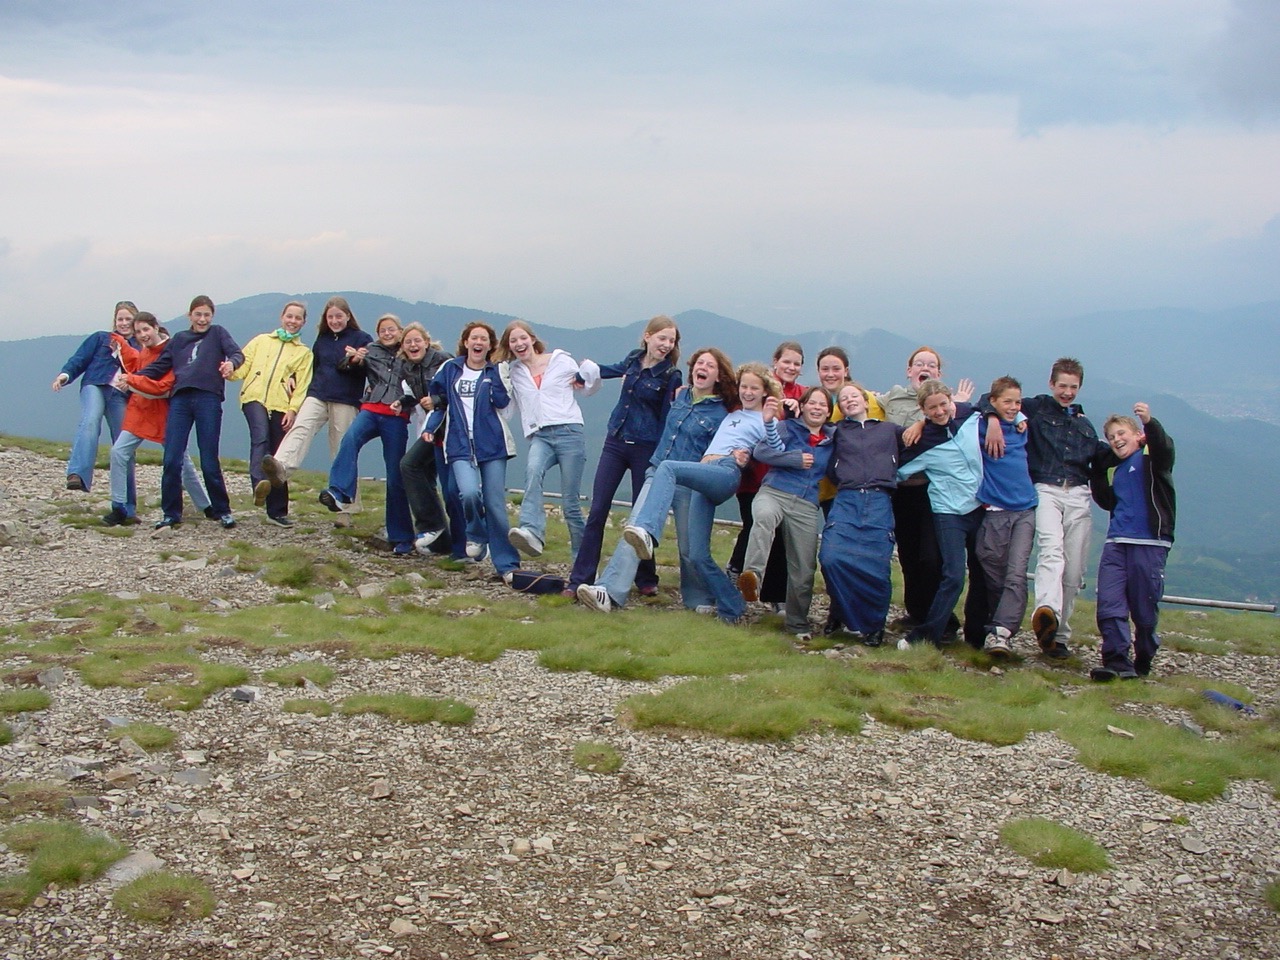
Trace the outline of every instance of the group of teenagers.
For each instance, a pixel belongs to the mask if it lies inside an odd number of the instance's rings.
[[[1031,546],[1038,546],[1031,628],[1044,656],[1070,657],[1071,613],[1083,579],[1095,501],[1111,515],[1096,582],[1103,662],[1090,673],[1098,681],[1147,675],[1159,646],[1156,624],[1175,512],[1172,442],[1144,402],[1105,421],[1102,440],[1077,402],[1084,368],[1070,357],[1053,364],[1047,394],[1024,398],[1019,381],[1002,376],[976,401],[972,382],[944,383],[939,352],[923,345],[907,359],[905,384],[877,394],[852,379],[845,350],[828,346],[817,355],[817,385],[801,386],[804,352],[796,341],[779,343],[770,363],[733,364],[719,348],[699,348],[681,367],[679,328],[669,316],[653,317],[634,350],[606,365],[547,348],[527,322],[513,320],[501,334],[481,319],[465,324],[452,356],[421,326],[385,313],[367,333],[344,298],[329,298],[310,348],[301,340],[307,305],[290,300],[275,329],[239,346],[214,318],[214,302],[202,295],[189,305],[189,328],[170,337],[154,316],[125,301],[116,305],[112,329],[89,336],[52,383],[55,391],[81,377],[81,419],[66,470],[68,489],[89,491],[102,420],[113,437],[109,525],[136,524],[135,453],[144,439],[164,445],[160,529],[183,524],[183,487],[197,508],[227,529],[236,525],[218,458],[225,382],[236,379],[249,432],[253,499],[272,523],[290,527],[288,479],[327,424],[331,467],[319,501],[334,513],[358,509],[357,461],[362,447],[377,437],[386,463],[386,534],[396,555],[439,554],[492,565],[507,584],[523,586],[521,556],[539,557],[546,539],[544,479],[556,466],[573,559],[570,575],[554,585],[592,610],[608,613],[625,606],[632,590],[650,597],[659,591],[655,555],[673,514],[683,605],[736,624],[757,600],[784,612],[784,629],[803,642],[813,639],[810,612],[818,564],[831,602],[824,630],[875,647],[885,642],[895,550],[903,574],[905,615],[898,644],[965,642],[998,658],[1009,657],[1026,613]],[[578,398],[597,392],[605,380],[621,381],[597,463],[587,516],[580,507],[587,444]],[[711,540],[717,507],[736,496],[743,524],[727,569],[713,558]],[[515,527],[507,519],[507,462],[517,454],[509,421],[527,440],[525,487]],[[629,473],[633,507],[615,551],[599,570],[612,501]],[[194,427],[201,462],[198,473],[186,451]],[[962,623],[955,613],[968,572]]]

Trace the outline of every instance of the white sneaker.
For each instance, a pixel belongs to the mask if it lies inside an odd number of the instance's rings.
[[[514,527],[509,530],[508,537],[510,544],[520,552],[529,557],[540,557],[545,547],[543,541],[525,527]]]
[[[577,598],[583,605],[595,610],[606,613],[611,612],[613,608],[613,603],[606,589],[602,586],[590,584],[580,584],[576,591]]]
[[[911,643],[904,637],[900,637],[897,642],[897,649],[900,651],[909,651],[911,648]]]
[[[635,551],[640,560],[649,560],[653,558],[654,548],[653,539],[646,529],[636,526],[629,525],[624,528],[623,538]]]
[[[983,648],[984,652],[994,657],[1002,659],[1009,657],[1012,652],[1009,641],[997,633],[993,632],[986,637]]]
[[[472,541],[467,541],[465,549],[467,557],[474,560],[478,560],[483,558],[487,550],[487,545],[483,543]]]
[[[414,545],[415,549],[418,554],[426,556],[430,553],[430,546],[440,537],[443,532],[442,530],[424,532],[420,534],[415,538]]]
[[[694,613],[702,615],[709,615],[713,616],[716,615],[717,610],[715,605],[699,605],[694,608]]]

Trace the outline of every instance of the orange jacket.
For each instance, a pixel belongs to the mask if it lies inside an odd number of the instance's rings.
[[[125,371],[130,393],[123,422],[122,429],[144,439],[163,444],[170,396],[175,377],[172,370],[156,381],[136,373],[151,363],[163,352],[164,342],[142,350],[132,346],[121,336],[112,334],[113,341],[120,346],[120,360]]]

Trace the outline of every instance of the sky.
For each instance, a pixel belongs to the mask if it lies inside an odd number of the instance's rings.
[[[224,302],[259,293],[356,290],[495,311],[557,326],[588,327],[701,308],[780,332],[883,327],[909,335],[1048,321],[1094,311],[1173,306],[1204,311],[1280,298],[1280,3],[1270,0],[769,0],[645,2],[241,2],[5,0],[0,22],[0,340],[105,328],[115,301],[127,298],[162,317],[178,316],[197,292]]]

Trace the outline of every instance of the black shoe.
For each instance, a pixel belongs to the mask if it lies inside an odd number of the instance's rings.
[[[66,481],[66,489],[76,491],[86,492],[86,486],[83,480],[79,475],[73,474],[68,474]]]
[[[204,508],[203,513],[208,520],[217,521],[220,519],[220,515],[215,512],[212,506]]]
[[[1119,673],[1115,670],[1105,667],[1095,667],[1089,673],[1090,679],[1096,682],[1109,682],[1119,678]]]
[[[1134,668],[1135,672],[1138,676],[1145,677],[1149,676],[1151,671],[1152,661],[1150,658],[1136,657],[1134,663]]]
[[[341,507],[333,494],[328,488],[320,492],[318,496],[319,502],[332,512],[341,512]]]
[[[289,517],[287,516],[273,517],[269,516],[266,518],[268,522],[283,528],[290,528],[295,525],[294,521]]]
[[[860,641],[864,646],[873,648],[882,646],[884,641],[884,630],[882,629],[863,634]]]
[[[102,522],[105,526],[112,527],[124,524],[129,519],[125,513],[117,507],[113,505],[110,511],[101,518]]]
[[[154,524],[154,530],[161,530],[167,528],[176,528],[181,526],[183,522],[181,518],[165,517]]]
[[[219,517],[219,523],[223,529],[233,529],[236,525],[236,521],[232,514],[227,514]]]
[[[1051,659],[1060,660],[1069,659],[1072,655],[1070,649],[1065,643],[1054,641],[1043,651],[1045,655]]]

